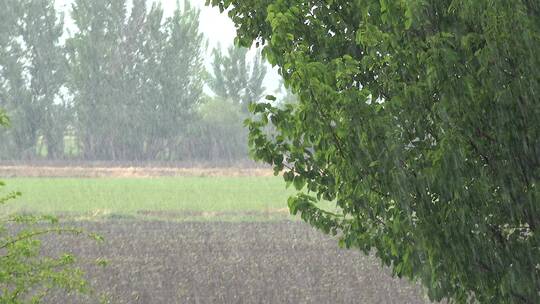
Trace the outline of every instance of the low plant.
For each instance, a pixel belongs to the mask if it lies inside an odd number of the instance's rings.
[[[23,303],[39,303],[48,293],[59,290],[71,293],[79,293],[88,294],[93,292],[83,275],[83,271],[76,265],[77,258],[71,254],[63,254],[55,257],[44,255],[41,249],[42,241],[40,237],[51,234],[63,234],[67,233],[79,236],[87,236],[99,241],[103,240],[101,236],[87,233],[80,229],[60,226],[58,219],[52,216],[11,214],[0,217],[0,303],[18,304]],[[9,201],[21,195],[17,192],[11,192],[0,199],[0,206],[4,206]],[[104,260],[97,260],[99,264],[104,264]],[[4,182],[0,182],[0,186],[4,186]]]

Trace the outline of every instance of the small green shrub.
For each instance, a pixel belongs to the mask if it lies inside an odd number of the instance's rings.
[[[59,234],[68,233],[76,235],[86,235],[98,241],[103,240],[100,236],[86,233],[79,229],[62,227],[56,217],[48,216],[22,215],[18,214],[6,215],[1,214],[0,219],[0,303],[16,304],[21,303],[40,303],[41,299],[51,291],[62,290],[66,292],[85,293],[90,293],[92,290],[83,276],[82,270],[76,266],[76,258],[70,254],[64,254],[57,257],[44,256],[41,250],[41,243],[40,236],[51,234]],[[11,192],[0,199],[0,207],[4,206],[7,202],[21,195],[17,192]],[[0,182],[0,187],[5,185]],[[99,263],[103,263],[100,259]]]

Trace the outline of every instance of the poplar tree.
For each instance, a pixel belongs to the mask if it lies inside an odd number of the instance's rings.
[[[71,71],[70,88],[73,95],[77,121],[76,127],[85,159],[114,160],[177,159],[182,157],[178,151],[179,144],[187,135],[187,126],[194,118],[196,106],[202,97],[203,65],[201,56],[205,41],[199,29],[199,11],[186,1],[178,4],[178,8],[170,18],[164,18],[162,6],[154,4],[148,12],[145,0],[134,1],[129,15],[126,8],[126,1],[99,0],[90,2],[81,0],[74,3],[72,17],[79,31],[68,41],[69,56]]]
[[[250,59],[248,55],[248,49],[243,47],[230,46],[224,55],[219,47],[213,50],[212,73],[209,74],[208,85],[217,97],[227,100],[239,105],[243,110],[247,112],[248,104],[259,101],[263,96],[265,90],[263,83],[266,73],[266,68],[259,52]]]
[[[6,139],[6,155],[13,157],[36,158],[38,140],[45,146],[49,157],[54,158],[60,157],[63,153],[63,139],[67,118],[66,114],[67,108],[62,98],[60,90],[65,81],[65,61],[60,38],[63,34],[63,17],[56,12],[53,2],[48,0],[24,1],[4,0],[2,16],[2,43],[0,47],[0,95],[0,106],[4,107],[11,118],[11,128],[5,133]]]

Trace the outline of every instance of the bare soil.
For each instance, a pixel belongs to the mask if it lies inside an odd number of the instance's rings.
[[[105,244],[96,245],[91,241],[64,235],[47,237],[45,252],[55,254],[66,251],[74,253],[85,263],[84,267],[90,280],[97,290],[108,295],[112,303],[330,303],[427,303],[419,287],[390,276],[388,269],[383,269],[373,257],[366,256],[357,251],[338,248],[337,242],[303,223],[288,221],[264,223],[189,222],[143,221],[109,221],[100,222],[78,222],[73,224],[90,231],[98,232],[106,238]],[[46,303],[93,303],[91,299],[57,294],[47,299]],[[89,263],[99,257],[109,259],[109,265],[104,268]]]
[[[147,166],[137,167],[123,167],[125,166],[111,167],[79,166],[58,166],[36,165],[0,165],[0,178],[21,177],[64,177],[87,178],[107,177],[118,178],[141,178],[171,176],[192,176],[201,177],[210,176],[214,177],[219,176],[237,177],[242,176],[272,176],[273,172],[270,168],[217,167],[151,167]]]

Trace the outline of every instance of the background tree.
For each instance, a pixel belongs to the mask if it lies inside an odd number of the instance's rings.
[[[4,108],[10,108],[13,102],[12,96],[22,92],[21,85],[21,67],[13,53],[20,53],[20,46],[14,41],[14,37],[18,36],[18,32],[16,27],[20,12],[20,5],[19,1],[3,0],[0,3],[5,9],[0,11],[0,26],[2,29],[0,33],[0,105]],[[6,157],[14,154],[15,144],[12,137],[7,135],[3,129],[2,139],[4,143],[2,147],[2,155]]]
[[[281,99],[277,100],[281,105],[292,104],[296,103],[298,98],[292,93],[291,89],[288,88],[285,84],[283,80],[281,80],[280,82],[279,89],[275,90],[275,94],[281,94],[280,98]]]
[[[199,107],[197,113],[198,118],[190,127],[190,134],[189,138],[183,145],[184,153],[188,159],[193,161],[223,165],[227,165],[236,164],[240,161],[248,160],[247,131],[242,122],[247,118],[239,105],[234,103],[229,100],[225,100],[218,97],[213,98],[207,97]]]
[[[213,50],[212,74],[209,75],[208,84],[211,90],[219,97],[225,100],[229,100],[241,106],[243,110],[247,111],[247,107],[249,103],[259,101],[263,95],[265,90],[263,83],[266,73],[266,68],[261,59],[260,53],[258,53],[252,58],[251,63],[248,60],[248,48],[232,46],[228,48],[227,54],[223,54],[219,48]]]
[[[207,161],[220,154],[229,162],[246,156],[246,140],[236,140],[246,133],[228,118],[214,120],[217,116],[207,113],[219,108],[237,118],[234,106],[244,113],[238,119],[243,120],[249,102],[261,99],[264,89],[262,85],[266,70],[259,53],[250,60],[247,49],[231,48],[226,56],[214,50],[215,59],[213,83],[221,101],[231,102],[230,107],[215,100],[206,105],[202,105],[205,74],[202,56],[207,44],[199,28],[199,11],[191,6],[187,0],[179,4],[172,17],[164,18],[162,6],[154,3],[149,8],[145,0],[125,1],[74,1],[70,13],[75,27],[73,34],[65,32],[62,22],[63,16],[54,11],[54,0],[22,1],[2,0],[6,8],[3,12],[0,53],[0,102],[11,114],[13,128],[3,132],[1,157],[5,159],[19,159],[40,158],[55,159],[75,157],[82,160],[127,161]],[[227,133],[233,139],[228,144],[224,137],[214,136],[236,130],[237,134]],[[219,121],[233,123],[220,129],[210,124]],[[211,148],[202,147],[203,143],[212,144]]]
[[[155,100],[154,109],[155,116],[150,117],[149,125],[153,127],[157,135],[150,134],[149,141],[156,137],[163,140],[164,144],[160,150],[164,151],[162,157],[166,160],[180,160],[186,157],[179,148],[189,135],[189,125],[195,122],[197,109],[203,97],[203,83],[204,69],[202,56],[206,44],[205,39],[199,29],[199,10],[190,6],[189,1],[185,0],[181,9],[176,10],[173,16],[165,22],[165,31],[166,37],[158,72],[156,76],[161,92]]]
[[[126,42],[125,36],[126,8],[126,1],[115,1],[100,0],[91,2],[83,1],[75,1],[72,10],[72,18],[78,31],[68,42],[70,65],[70,89],[74,97],[74,108],[77,120],[75,127],[82,144],[82,149],[85,157],[89,159],[116,159],[115,143],[122,143],[121,135],[125,129],[130,129],[125,124],[132,111],[128,106],[131,101],[126,95],[131,94],[132,90],[125,92],[127,83],[123,82],[128,76],[125,72],[134,65],[127,61],[132,57],[124,57],[123,53]]]
[[[194,116],[195,108],[202,95],[202,85],[203,67],[201,55],[205,42],[198,26],[199,12],[186,1],[175,12],[173,16],[164,20],[162,8],[154,4],[147,13],[146,1],[134,1],[129,18],[127,14],[125,1],[100,0],[89,3],[85,1],[76,1],[72,16],[79,31],[69,41],[71,72],[71,90],[73,94],[77,120],[77,130],[82,142],[83,150],[87,159],[113,160],[169,159],[181,157],[176,151],[180,141],[186,136],[186,126]]]
[[[540,60],[540,8],[536,1],[405,1],[369,0],[347,1],[227,1],[211,0],[211,4],[227,9],[238,30],[238,40],[242,45],[263,44],[265,57],[280,68],[280,73],[299,99],[298,104],[279,109],[267,103],[252,106],[259,118],[250,123],[250,140],[256,157],[275,166],[276,173],[285,168],[284,179],[300,190],[306,187],[312,194],[301,193],[289,200],[290,210],[325,232],[340,234],[340,244],[369,252],[374,248],[378,257],[398,275],[422,281],[433,301],[445,298],[462,303],[478,300],[483,303],[540,303],[540,189],[540,122],[539,118]],[[320,199],[335,200],[341,211],[336,214],[322,210],[315,205]],[[269,121],[279,133],[269,136],[261,130]]]
[[[54,7],[54,3],[48,0],[30,1],[16,1],[4,0],[2,16],[3,23],[2,30],[3,41],[0,57],[0,79],[2,90],[1,104],[12,118],[12,128],[7,132],[5,140],[8,155],[14,155],[25,158],[32,158],[36,157],[38,139],[41,137],[50,157],[55,159],[63,154],[63,135],[65,128],[65,106],[61,99],[60,90],[64,82],[65,66],[60,38],[63,34],[63,22]]]

